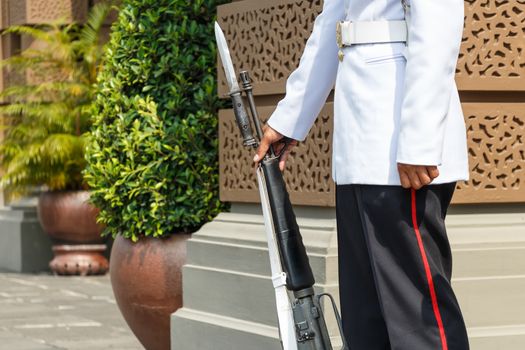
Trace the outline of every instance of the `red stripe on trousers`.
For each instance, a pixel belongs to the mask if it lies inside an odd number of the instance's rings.
[[[432,275],[425,251],[423,243],[417,222],[416,207],[416,191],[412,188],[411,196],[412,221],[420,252],[422,257],[430,293],[434,314],[436,319],[439,330],[440,337],[442,346],[442,350],[448,350],[448,346],[443,324],[439,308]]]

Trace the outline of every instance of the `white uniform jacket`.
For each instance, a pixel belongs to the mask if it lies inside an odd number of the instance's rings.
[[[408,27],[408,45],[400,43],[361,44],[343,48],[344,60],[339,62],[335,31],[337,21],[403,20],[405,14],[400,0],[325,0],[323,11],[316,19],[298,67],[287,80],[285,97],[281,100],[268,122],[270,126],[284,135],[300,141],[304,140],[335,83],[334,104],[334,129],[332,159],[332,177],[337,184],[361,184],[400,185],[396,162],[420,165],[439,165],[440,174],[433,183],[444,183],[459,180],[467,180],[469,175],[465,125],[454,77],[462,35],[464,16],[464,0],[410,0],[410,19]]]

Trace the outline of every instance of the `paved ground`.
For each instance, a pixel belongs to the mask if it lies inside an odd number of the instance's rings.
[[[52,350],[63,349],[86,350],[106,349],[133,350],[143,349],[130,330],[121,315],[114,299],[108,276],[98,277],[62,277],[42,274],[38,275],[5,273],[0,273],[0,350]]]

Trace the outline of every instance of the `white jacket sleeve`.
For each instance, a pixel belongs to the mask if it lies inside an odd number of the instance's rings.
[[[287,80],[285,97],[279,102],[276,109],[268,121],[269,126],[286,136],[300,141],[304,140],[325,102],[335,82],[338,65],[338,48],[336,42],[336,22],[342,20],[345,14],[344,0],[325,0],[322,13],[318,15],[314,23],[313,30],[307,42],[298,67],[292,73]]]
[[[451,94],[455,88],[454,77],[462,36],[464,17],[464,0],[410,0],[409,25],[408,30],[409,38],[407,52],[407,59],[400,127],[397,152],[397,162],[401,163],[423,165],[441,165],[446,121],[450,103]]]

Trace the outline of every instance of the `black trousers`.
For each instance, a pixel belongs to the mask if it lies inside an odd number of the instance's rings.
[[[425,186],[417,191],[395,186],[369,185],[336,185],[336,203],[339,257],[339,282],[342,318],[345,336],[352,350],[468,350],[469,346],[465,325],[457,300],[451,287],[452,260],[451,251],[445,228],[444,220],[456,183]]]

